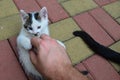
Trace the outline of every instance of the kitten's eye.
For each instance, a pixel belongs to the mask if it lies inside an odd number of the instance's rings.
[[[29,27],[29,30],[33,30],[33,28],[31,27]]]
[[[38,26],[38,29],[42,28],[40,27],[42,26]]]

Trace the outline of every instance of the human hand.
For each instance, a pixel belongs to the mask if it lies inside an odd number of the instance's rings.
[[[42,35],[41,38],[39,38],[35,37],[31,39],[31,44],[32,42],[33,47],[37,49],[36,53],[38,54],[36,56],[34,52],[35,51],[30,51],[30,55],[32,63],[33,63],[37,70],[45,76],[49,77],[50,76],[54,76],[58,75],[55,73],[59,73],[64,70],[65,67],[67,67],[67,68],[72,66],[71,62],[66,52],[65,48],[61,46],[61,45],[56,42],[57,41],[53,39],[46,35]]]

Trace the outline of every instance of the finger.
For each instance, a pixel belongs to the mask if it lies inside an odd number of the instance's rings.
[[[31,42],[32,46],[36,48],[37,49],[39,49],[40,41],[42,39],[35,37],[31,39]]]
[[[31,50],[29,51],[30,57],[31,62],[35,65],[37,64],[37,57],[35,53]]]
[[[42,34],[40,38],[44,40],[48,40],[51,39],[50,36],[49,36],[46,34]]]

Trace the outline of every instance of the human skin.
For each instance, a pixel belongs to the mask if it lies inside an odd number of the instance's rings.
[[[36,48],[36,55],[35,53],[32,49],[30,52],[30,57],[32,62],[36,68],[46,79],[51,80],[88,80],[88,78],[87,77],[83,75],[73,67],[70,59],[68,56],[65,48],[56,42],[57,41],[53,39],[47,35],[43,34],[40,38],[35,37],[31,39],[31,42],[34,48]]]

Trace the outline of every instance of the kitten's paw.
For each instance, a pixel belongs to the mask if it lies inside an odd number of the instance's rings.
[[[32,47],[30,40],[26,40],[23,45],[23,46],[26,50],[30,50]]]
[[[65,47],[64,43],[60,42],[62,41],[56,40],[58,43],[66,49],[66,45]]]

